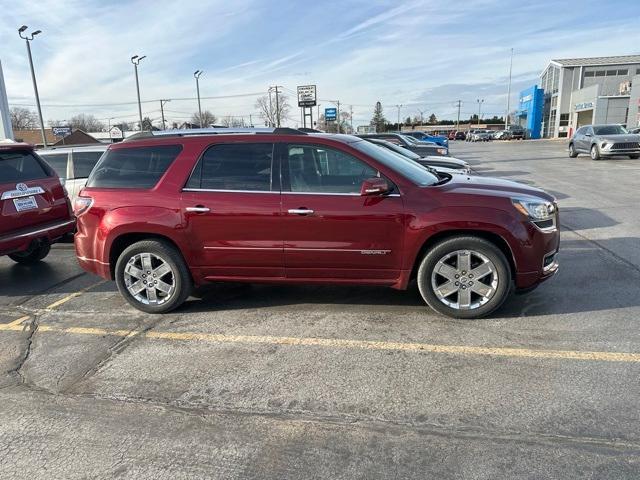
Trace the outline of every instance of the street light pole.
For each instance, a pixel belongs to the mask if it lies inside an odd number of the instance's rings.
[[[143,122],[141,104],[140,93],[138,73],[138,65],[142,59],[146,58],[146,56],[140,56],[136,55],[131,57],[131,61],[134,66],[135,74],[136,85],[137,95],[138,107],[139,113],[140,131],[143,131]]]
[[[47,148],[47,144],[45,131],[41,107],[35,74],[30,46],[30,42],[33,41],[34,37],[42,32],[38,29],[29,36],[23,36],[23,32],[28,28],[25,24],[18,29],[19,37],[25,40],[28,53],[28,57],[29,61],[37,108],[40,124],[42,139],[44,148]]]
[[[400,122],[400,111],[403,105],[401,104],[396,105],[396,106],[398,110],[397,115],[397,121],[398,131],[401,131]]]
[[[509,78],[507,98],[507,107],[505,119],[505,130],[508,128],[509,122],[510,98],[511,92],[512,73],[513,55],[514,50],[515,49],[511,48],[511,56],[510,61]]]
[[[199,78],[203,72],[204,71],[198,70],[197,69],[194,73],[194,77],[196,81],[198,108],[199,120],[200,128],[203,128],[203,123],[201,107],[201,103],[199,85]]]
[[[478,107],[479,107],[478,120],[478,126],[480,125],[480,121],[481,109],[482,104],[484,101],[484,99],[477,99]]]

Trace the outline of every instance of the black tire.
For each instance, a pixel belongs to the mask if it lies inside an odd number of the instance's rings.
[[[21,264],[26,265],[30,265],[38,262],[45,258],[49,253],[51,248],[49,244],[41,244],[36,247],[23,252],[9,254],[9,257],[14,261]]]
[[[569,157],[571,158],[575,158],[578,156],[578,152],[576,151],[573,143],[570,143],[569,146]]]
[[[600,153],[598,146],[594,144],[594,145],[591,146],[590,153],[591,159],[595,161],[601,160],[601,156]]]
[[[144,240],[135,243],[126,248],[120,255],[116,263],[115,272],[115,278],[118,289],[127,302],[136,308],[147,313],[166,313],[178,307],[185,302],[190,295],[193,288],[193,282],[187,266],[180,252],[168,242],[160,240]],[[157,305],[146,304],[139,301],[129,292],[125,283],[124,271],[130,259],[136,254],[149,253],[159,257],[170,266],[175,288],[171,298],[164,303]]]
[[[444,315],[455,318],[464,319],[480,318],[488,315],[500,307],[508,297],[513,289],[513,284],[509,262],[500,249],[492,243],[479,237],[469,236],[460,236],[441,241],[431,248],[422,259],[417,276],[417,283],[422,297],[431,308]],[[458,250],[469,250],[480,253],[486,257],[495,265],[498,282],[494,295],[484,304],[473,309],[465,310],[456,309],[446,305],[435,294],[431,281],[432,273],[437,264],[444,256]]]
[[[632,154],[634,155],[629,155],[629,158],[632,159],[636,159],[640,158],[640,154]]]

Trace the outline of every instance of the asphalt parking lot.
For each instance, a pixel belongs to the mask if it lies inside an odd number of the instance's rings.
[[[624,159],[595,162],[584,156],[568,159],[565,143],[554,141],[479,143],[452,142],[452,155],[469,160],[479,173],[516,180],[543,187],[558,197],[561,210],[562,238],[559,274],[529,295],[512,297],[497,314],[483,320],[453,320],[437,315],[422,304],[415,285],[405,292],[376,288],[243,285],[214,285],[202,290],[182,308],[165,316],[148,316],[127,305],[111,284],[81,271],[69,246],[57,247],[43,264],[27,268],[0,257],[0,478],[330,478],[334,479],[411,478],[639,478],[640,470],[640,216],[637,211],[640,161]]]

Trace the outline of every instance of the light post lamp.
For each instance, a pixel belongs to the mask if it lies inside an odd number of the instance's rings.
[[[398,104],[397,106],[396,104],[397,110],[397,120],[398,131],[401,131],[400,122],[400,111],[403,106],[402,104]]]
[[[197,96],[198,106],[199,120],[200,128],[203,128],[203,124],[201,106],[200,94],[199,85],[199,78],[202,74],[204,72],[200,70],[196,70],[194,73],[194,77],[196,81]]]
[[[37,109],[40,123],[40,126],[44,149],[47,148],[47,144],[45,131],[39,95],[37,85],[30,46],[30,43],[36,35],[42,33],[41,30],[37,30],[28,35],[23,36],[23,32],[25,32],[28,27],[26,25],[22,25],[18,30],[20,38],[25,39],[27,50],[35,96]]]
[[[143,122],[141,104],[140,93],[138,73],[138,65],[142,59],[146,58],[146,56],[140,56],[136,55],[131,57],[131,61],[134,66],[137,94],[138,107],[139,113],[140,131],[144,130],[143,129]]]
[[[481,108],[482,104],[484,101],[484,99],[477,99],[478,107],[479,108],[478,115],[478,127],[480,124]]]

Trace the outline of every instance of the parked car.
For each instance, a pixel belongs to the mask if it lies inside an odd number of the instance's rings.
[[[150,132],[111,146],[101,159],[74,205],[79,224],[74,244],[81,267],[115,282],[127,302],[144,312],[161,313],[175,309],[187,299],[193,286],[215,281],[230,281],[332,284],[362,284],[404,289],[414,277],[425,302],[438,312],[457,318],[476,318],[491,313],[505,301],[512,289],[529,290],[556,273],[559,239],[557,207],[553,197],[539,189],[516,182],[486,177],[452,175],[443,181],[424,168],[368,142],[352,136],[309,134],[290,129],[261,129],[252,134],[224,132],[212,129],[210,134],[191,134],[187,131]]]
[[[493,132],[493,139],[496,140],[508,140],[512,139],[512,134],[510,130],[500,130]]]
[[[406,135],[410,136],[420,141],[426,141],[434,143],[441,146],[448,147],[448,136],[428,134],[428,133],[421,131],[406,131],[404,132],[396,132]]]
[[[431,155],[442,156],[447,156],[449,153],[448,148],[435,145],[429,145],[415,141],[412,137],[409,137],[402,134],[392,133],[374,133],[372,134],[361,134],[356,136],[364,139],[373,138],[383,139],[401,146],[421,156],[427,156]]]
[[[586,125],[577,129],[569,143],[568,151],[571,158],[575,158],[581,153],[589,154],[593,160],[599,160],[606,157],[621,156],[627,156],[633,159],[640,158],[640,135],[636,134],[630,134],[625,128],[620,125]]]
[[[466,140],[467,136],[467,134],[463,131],[456,131],[455,134],[455,140]]]
[[[477,142],[482,141],[484,142],[492,140],[492,132],[488,130],[474,130],[472,134],[468,137],[470,142]]]
[[[640,134],[640,127],[638,127],[636,128],[631,129],[630,128],[629,133],[634,134]]]
[[[507,128],[511,134],[511,139],[517,140],[521,140],[525,139],[526,135],[524,128],[518,125],[511,125]]]
[[[63,186],[55,171],[37,156],[31,145],[12,142],[1,142],[0,147],[0,255],[7,255],[16,262],[23,264],[32,264],[46,257],[50,250],[50,245],[74,231],[75,223],[70,203]]]
[[[418,163],[422,165],[437,169],[446,168],[462,174],[467,174],[471,173],[471,168],[468,162],[453,157],[433,156],[421,157],[421,156],[407,149],[385,140],[370,138],[365,139],[370,142],[388,149]]]
[[[72,201],[76,198],[80,191],[84,186],[90,173],[102,155],[107,149],[108,145],[98,145],[82,146],[58,147],[38,151],[38,153],[58,174],[63,181]]]

